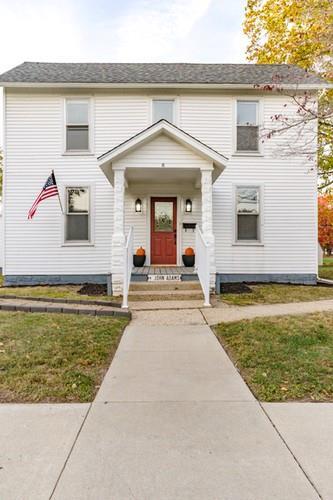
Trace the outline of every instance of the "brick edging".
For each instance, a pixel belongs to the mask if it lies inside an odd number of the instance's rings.
[[[78,309],[70,308],[66,308],[54,306],[43,306],[6,304],[0,304],[0,310],[5,311],[25,312],[38,313],[52,313],[75,314],[83,314],[95,316],[105,316],[126,317],[130,319],[132,316],[130,311],[116,310],[100,310],[93,308]]]
[[[48,302],[53,303],[76,304],[81,305],[79,304],[86,305],[97,305],[111,307],[121,308],[121,303],[117,302],[109,301],[94,300],[82,299],[74,299],[56,298],[42,297],[20,296],[7,294],[2,296],[0,293],[0,299],[9,299],[7,300],[16,299],[23,300]]]

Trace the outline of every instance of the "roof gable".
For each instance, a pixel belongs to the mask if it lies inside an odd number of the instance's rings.
[[[128,167],[139,164],[146,166],[150,164],[163,164],[167,167],[173,166],[179,164],[184,160],[191,163],[194,166],[198,166],[211,165],[212,162],[202,155],[181,143],[168,135],[161,129],[160,133],[150,138],[129,151],[127,151],[111,163],[113,163],[118,165],[123,164]]]
[[[110,164],[120,161],[130,155],[135,151],[150,143],[159,136],[164,135],[178,144],[191,152],[197,157],[209,162],[214,165],[214,169],[213,178],[216,179],[224,169],[228,160],[225,156],[211,148],[194,137],[165,120],[160,120],[149,127],[98,157],[98,161],[99,165],[105,174],[109,177],[108,172]]]

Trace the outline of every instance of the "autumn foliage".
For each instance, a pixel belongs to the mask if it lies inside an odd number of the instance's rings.
[[[271,63],[278,64],[285,63],[298,65],[307,71],[316,72],[328,81],[333,81],[333,0],[247,0],[244,24],[244,33],[248,37],[247,56],[248,60],[258,63]],[[314,152],[312,146],[305,145],[302,153],[304,158],[318,156],[318,171],[320,179],[320,188],[324,189],[333,184],[333,89],[324,89],[319,94],[319,101],[318,112],[314,111],[307,101],[309,96],[305,96],[305,102],[298,102],[299,124],[298,131],[303,134],[302,125],[318,119],[318,148]],[[296,128],[297,120],[292,126]],[[282,131],[286,128],[283,123]]]
[[[329,254],[331,254],[333,250],[333,194],[327,194],[318,197],[318,238],[321,245],[324,250]]]

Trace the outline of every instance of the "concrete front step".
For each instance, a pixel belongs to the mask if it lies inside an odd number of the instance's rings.
[[[190,290],[184,289],[186,290],[180,289],[182,290],[159,290],[153,289],[155,290],[144,290],[136,291],[138,290],[131,291],[129,292],[129,296],[136,295],[144,296],[148,296],[153,295],[166,297],[170,295],[177,295],[175,296],[185,295],[183,296],[193,295],[201,297],[202,295],[202,291],[198,289]]]
[[[157,301],[161,302],[166,301],[183,301],[200,300],[203,302],[204,298],[202,293],[190,293],[186,295],[183,293],[178,295],[175,291],[169,291],[169,293],[164,293],[158,294],[157,292],[153,292],[149,294],[144,295],[140,292],[133,293],[129,295],[129,302],[135,301],[139,302],[140,301]]]
[[[201,286],[199,281],[179,281],[175,282],[132,282],[130,285],[130,291],[149,291],[153,293],[158,290],[164,291],[173,290],[201,290]]]

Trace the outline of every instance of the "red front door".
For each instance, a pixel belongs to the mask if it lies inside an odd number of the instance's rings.
[[[171,265],[177,263],[177,208],[177,198],[171,198],[157,197],[155,198],[151,198],[151,264],[166,265]]]

